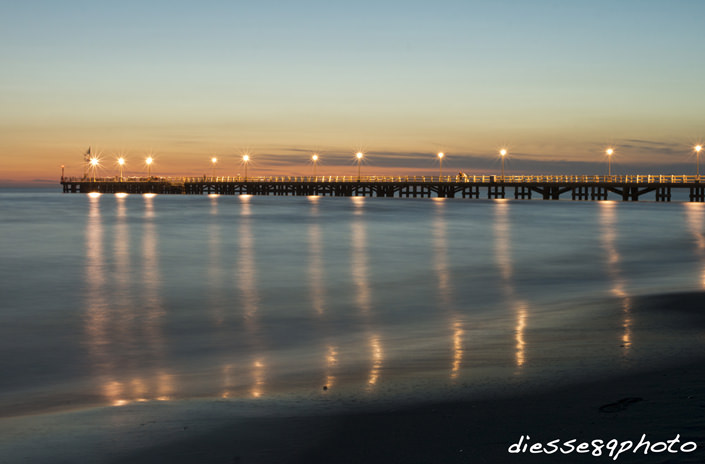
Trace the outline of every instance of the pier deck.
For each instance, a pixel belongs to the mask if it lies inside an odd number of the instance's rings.
[[[670,202],[673,190],[687,190],[691,202],[705,202],[705,182],[701,183],[699,177],[682,175],[641,175],[637,176],[504,176],[434,177],[410,176],[400,177],[364,176],[359,178],[352,176],[333,176],[299,177],[280,176],[248,178],[230,177],[188,177],[170,178],[162,177],[140,178],[61,178],[64,193],[84,193],[177,194],[200,195],[205,194],[238,195],[308,196],[362,196],[414,198],[418,197],[463,198],[500,198],[557,200],[563,198],[575,200],[606,200],[610,192],[625,201],[638,201],[641,196],[654,192],[655,201]]]

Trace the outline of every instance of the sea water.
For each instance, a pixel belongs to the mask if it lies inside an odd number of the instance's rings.
[[[705,204],[439,199],[219,196],[91,196],[50,191],[2,190],[0,202],[0,415],[10,417],[93,406],[118,408],[129,404],[205,400],[254,402],[293,397],[312,404],[399,400],[412,401],[449,395],[469,397],[521,385],[543,385],[683,359],[702,351],[704,341],[679,307],[680,295],[705,289]]]

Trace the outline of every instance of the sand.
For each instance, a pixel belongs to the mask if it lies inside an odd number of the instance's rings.
[[[682,442],[694,441],[698,447],[693,453],[623,454],[618,456],[617,462],[703,462],[705,458],[705,396],[703,368],[701,362],[689,365],[584,384],[530,395],[479,401],[433,404],[415,408],[317,417],[274,418],[245,421],[222,427],[202,436],[185,436],[178,442],[150,449],[111,462],[365,463],[396,463],[596,462],[593,455],[554,455],[510,454],[507,449],[523,435],[529,435],[532,443],[559,439],[563,442],[575,438],[580,442],[600,439],[638,442],[644,433],[653,443],[673,439],[679,434]],[[601,461],[613,460],[603,455]]]
[[[628,451],[617,456],[616,462],[661,463],[670,462],[703,462],[705,458],[705,374],[703,361],[690,360],[682,365],[525,394],[479,400],[441,402],[405,407],[377,407],[313,415],[300,410],[295,414],[246,408],[236,403],[137,404],[121,408],[103,408],[54,414],[1,419],[0,458],[3,463],[58,463],[81,462],[110,463],[398,463],[615,462],[606,448],[599,457],[588,454],[510,454],[507,450],[523,436],[529,435],[528,443],[577,440],[574,445],[600,439],[606,443],[613,439],[638,443],[643,433],[652,444],[680,438],[676,451],[683,443],[694,442],[697,449],[692,452],[635,454]]]
[[[419,402],[420,392],[410,404],[355,401],[344,405],[321,392],[293,401],[199,399],[195,400],[133,403],[118,407],[97,407],[38,414],[5,413],[0,420],[0,463],[108,463],[211,463],[236,464],[305,463],[555,463],[590,462],[671,463],[705,462],[705,357],[671,360],[669,367],[653,366],[595,378],[532,390],[522,383],[487,396],[457,396],[452,399]],[[674,296],[650,297],[639,305],[644,316],[658,316],[651,319],[660,327],[685,315],[692,330],[689,336],[701,337],[704,333],[701,292]],[[553,439],[566,450],[571,439],[575,447],[586,441],[586,453],[533,454],[517,445],[541,443],[541,448],[550,451]],[[636,446],[644,436],[658,450],[668,445],[674,453],[666,451],[644,453],[645,445],[637,455],[628,449],[617,456],[616,449]],[[616,444],[612,449],[593,444],[594,440]]]

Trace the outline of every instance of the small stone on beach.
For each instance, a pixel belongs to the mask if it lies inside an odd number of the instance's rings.
[[[611,413],[622,411],[626,409],[630,405],[634,403],[642,401],[643,399],[639,397],[628,397],[619,400],[619,401],[601,406],[599,409],[600,412]]]

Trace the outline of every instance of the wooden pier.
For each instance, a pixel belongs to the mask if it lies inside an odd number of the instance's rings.
[[[443,198],[480,198],[495,199],[502,198],[525,199],[540,198],[547,200],[569,199],[578,201],[595,200],[606,200],[610,193],[624,201],[638,201],[642,196],[652,193],[657,202],[670,202],[673,190],[686,190],[690,202],[705,202],[705,183],[701,183],[698,176],[645,175],[641,176],[508,176],[428,177],[416,176],[398,177],[366,176],[359,178],[352,176],[289,177],[283,176],[248,178],[230,177],[189,177],[171,178],[161,177],[139,178],[61,178],[64,193],[78,193],[177,194],[198,195],[209,194],[232,195],[313,196],[356,196],[412,198],[436,197]]]

